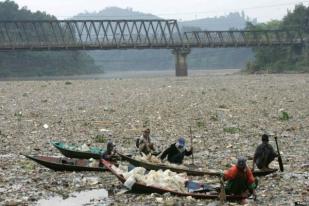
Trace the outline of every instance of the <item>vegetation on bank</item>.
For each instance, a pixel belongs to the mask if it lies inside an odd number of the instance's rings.
[[[53,76],[72,75],[83,74],[100,73],[103,71],[95,65],[93,60],[87,53],[78,51],[46,51],[42,52],[28,51],[11,51],[7,52],[0,52],[0,78],[11,77],[19,77],[42,76]],[[33,13],[25,7],[21,8],[15,3],[12,1],[7,0],[0,3],[0,21],[11,20],[55,20],[55,17],[39,11]]]
[[[243,72],[252,73],[290,73],[309,72],[309,49],[306,45],[305,47],[299,46],[291,46],[289,47],[269,47],[253,48],[255,55],[255,59],[247,63],[246,68]],[[263,29],[300,29],[303,35],[308,41],[309,27],[309,7],[302,5],[297,5],[294,10],[295,11],[290,12],[284,17],[282,21],[272,21],[268,23],[264,24],[258,24],[256,25],[248,24],[247,28],[256,30]]]

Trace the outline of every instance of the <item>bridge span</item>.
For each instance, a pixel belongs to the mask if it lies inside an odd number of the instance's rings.
[[[244,47],[279,46],[304,45],[304,40],[300,31],[296,30],[265,30],[261,31],[243,30],[213,31],[203,31],[181,32],[176,20],[152,19],[143,19],[141,20],[63,20],[41,21],[0,21],[0,51],[23,50],[39,51],[42,50],[100,50],[123,49],[171,49],[176,61],[176,76],[187,76],[187,68],[186,57],[192,48]]]

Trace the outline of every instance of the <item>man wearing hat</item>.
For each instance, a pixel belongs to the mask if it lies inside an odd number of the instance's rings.
[[[111,141],[109,140],[107,144],[107,148],[106,151],[103,152],[101,156],[102,159],[106,160],[111,161],[113,157],[115,154],[115,144]]]
[[[269,137],[267,134],[263,134],[262,137],[262,144],[259,145],[256,149],[253,160],[253,171],[255,166],[255,165],[260,169],[269,169],[269,165],[278,155],[274,150],[272,146],[269,143]]]
[[[163,160],[166,158],[167,155],[167,159],[170,163],[181,164],[182,164],[185,155],[186,156],[192,155],[192,153],[193,151],[191,146],[190,151],[187,150],[185,144],[185,139],[182,137],[180,137],[176,143],[170,145],[162,154],[160,158]]]
[[[256,198],[256,194],[255,192],[256,186],[256,182],[253,176],[251,169],[247,166],[245,157],[239,157],[236,165],[232,165],[232,167],[226,171],[224,171],[223,179],[224,181],[228,181],[226,185],[225,190],[227,194],[240,195],[244,197],[248,197],[250,195],[248,194],[253,194],[254,198]],[[245,204],[245,199],[244,202]]]
[[[154,146],[152,142],[151,144],[150,135],[150,129],[148,128],[143,131],[143,135],[139,138],[136,141],[136,147],[139,149],[140,153],[143,153],[147,155],[148,154],[152,152],[153,150],[154,152]]]

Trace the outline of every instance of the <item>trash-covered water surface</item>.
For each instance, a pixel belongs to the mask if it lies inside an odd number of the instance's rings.
[[[104,189],[97,189],[95,190],[85,191],[79,192],[75,192],[69,195],[69,197],[65,199],[63,199],[63,197],[58,196],[46,199],[40,200],[37,202],[37,206],[56,206],[54,205],[61,206],[72,206],[93,205],[108,206],[110,203],[108,199],[108,192]]]
[[[105,149],[107,140],[112,140],[121,154],[136,154],[135,140],[141,136],[144,128],[149,128],[151,140],[158,151],[163,151],[171,144],[175,143],[180,136],[184,136],[187,148],[191,147],[190,134],[191,127],[194,157],[190,156],[184,158],[184,165],[195,165],[203,171],[226,169],[237,160],[238,156],[252,157],[255,149],[261,142],[261,135],[266,132],[277,136],[285,171],[259,178],[257,205],[294,205],[295,202],[306,203],[309,197],[308,160],[309,130],[309,74],[242,75],[238,74],[203,73],[195,76],[193,70],[189,77],[179,78],[168,76],[136,78],[85,80],[72,80],[70,85],[62,81],[0,81],[0,205],[36,205],[39,200],[57,196],[68,197],[74,192],[100,189],[105,188],[110,194],[108,198],[114,205],[171,205],[175,204],[196,205],[217,204],[212,200],[198,200],[193,198],[177,197],[168,194],[135,194],[123,192],[122,185],[115,176],[108,172],[55,172],[23,157],[20,153],[38,155],[57,156],[61,153],[49,143],[53,141],[59,141],[74,145],[85,145]],[[271,135],[269,143],[276,149],[274,138]],[[279,168],[277,159],[269,167]],[[252,167],[252,160],[248,160],[248,165]],[[203,181],[205,177],[193,177]]]

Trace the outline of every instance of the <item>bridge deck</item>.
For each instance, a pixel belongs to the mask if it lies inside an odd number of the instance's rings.
[[[288,45],[296,45],[303,44],[303,37],[299,31],[270,30],[260,31],[201,31],[181,33],[176,20],[87,20],[47,21],[0,21],[0,50],[99,50],[122,49],[169,49],[185,47],[191,48],[194,47],[246,47],[265,46]]]

